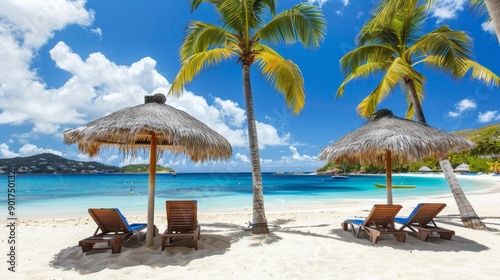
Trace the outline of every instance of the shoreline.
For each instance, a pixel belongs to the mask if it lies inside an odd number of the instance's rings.
[[[301,199],[300,196],[294,197],[288,197],[284,200],[277,196],[266,196],[264,193],[264,204],[266,212],[289,211],[289,209],[328,209],[332,207],[342,207],[343,204],[352,205],[371,203],[385,203],[385,190],[383,196],[374,197],[366,196],[353,196],[345,198],[341,197],[337,198],[333,197],[328,198],[320,196],[315,200],[312,198]],[[84,218],[88,216],[87,209],[103,207],[104,203],[110,199],[107,197],[96,197],[82,201],[77,199],[67,205],[66,210],[61,212],[59,208],[52,208],[52,204],[44,201],[24,205],[21,203],[18,208],[18,216],[23,219],[34,220],[39,220],[59,218]],[[198,211],[213,214],[222,213],[241,213],[252,212],[251,201],[251,193],[247,197],[243,199],[239,205],[245,206],[228,206],[223,201],[213,201],[208,204],[203,205],[204,201],[199,200]],[[126,214],[138,216],[145,215],[147,207],[146,202],[147,196],[125,196],[115,198],[122,202],[112,207],[118,207]],[[476,190],[464,191],[467,197],[478,194],[487,193],[496,193],[500,192],[500,176],[484,175],[457,175],[457,178],[477,182],[488,182],[488,188]],[[451,192],[448,187],[445,193],[438,194],[413,196],[412,194],[406,196],[394,197],[394,203],[398,203],[410,200],[418,200],[440,198],[452,198]],[[402,177],[429,177],[444,178],[443,174],[394,174],[393,178]],[[156,197],[156,201],[155,214],[165,214],[164,202],[160,197]],[[241,199],[244,197],[238,197],[235,199]],[[60,207],[66,207],[64,203]],[[373,174],[365,176],[375,176]],[[139,207],[136,205],[144,205]]]

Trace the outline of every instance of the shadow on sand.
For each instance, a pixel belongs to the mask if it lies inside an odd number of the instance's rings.
[[[295,219],[277,219],[270,223],[271,234],[253,235],[249,229],[244,226],[227,223],[218,223],[202,224],[201,238],[198,244],[199,249],[180,247],[169,247],[164,251],[160,251],[160,234],[155,239],[152,247],[139,246],[134,238],[123,244],[121,253],[112,254],[111,250],[103,251],[94,251],[83,253],[79,246],[67,247],[56,254],[50,264],[54,268],[66,270],[75,270],[84,275],[98,272],[107,269],[118,269],[145,265],[150,267],[185,266],[195,260],[217,255],[224,255],[235,244],[243,239],[252,247],[257,247],[282,241],[285,237],[281,233],[301,235],[305,238],[325,238],[325,245],[329,240],[350,243],[373,248],[382,247],[389,247],[394,249],[407,251],[460,252],[466,251],[473,252],[481,252],[489,249],[488,247],[475,241],[456,235],[450,240],[439,239],[438,237],[430,237],[426,243],[418,239],[410,232],[405,243],[397,242],[394,236],[384,236],[380,238],[377,244],[372,245],[366,234],[361,234],[360,239],[353,236],[350,231],[343,231],[340,225],[324,224],[302,226],[294,224]],[[460,221],[440,219],[441,224],[451,224],[459,226]]]

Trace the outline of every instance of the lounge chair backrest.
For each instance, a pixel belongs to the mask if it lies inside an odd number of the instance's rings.
[[[394,223],[394,219],[395,217],[402,207],[401,205],[393,205],[379,204],[375,204],[372,209],[369,215],[365,220],[364,225],[371,226],[375,225],[380,226],[386,226],[390,225]]]
[[[418,223],[422,225],[425,225],[432,221],[446,206],[446,204],[442,203],[419,203],[408,217],[408,222],[406,223]]]
[[[89,213],[92,217],[98,226],[102,233],[114,233],[116,234],[122,232],[126,233],[131,231],[128,223],[125,218],[117,208],[110,208],[106,209],[103,208],[99,209],[88,209]]]
[[[168,228],[180,232],[191,232],[197,229],[197,200],[179,200],[177,201],[166,201],[167,220]]]

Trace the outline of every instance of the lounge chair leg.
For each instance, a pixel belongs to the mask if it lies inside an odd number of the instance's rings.
[[[121,243],[121,238],[114,238],[110,243],[112,251],[112,253],[120,253],[121,251],[122,244]]]
[[[403,234],[397,234],[396,237],[398,242],[400,242],[404,243],[406,239],[407,234],[405,233]]]
[[[417,235],[418,239],[419,239],[425,242],[428,238],[431,233],[430,231],[419,229]]]
[[[440,232],[439,234],[441,239],[451,240],[453,233],[451,232]]]
[[[81,241],[79,243],[79,247],[80,245],[82,249],[82,253],[83,252],[91,251],[93,248],[93,244],[89,243],[85,243]]]
[[[347,231],[348,229],[348,223],[341,223],[341,225],[344,231]]]

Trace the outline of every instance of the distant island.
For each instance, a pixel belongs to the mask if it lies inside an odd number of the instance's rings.
[[[147,173],[149,170],[149,164],[135,164],[133,165],[129,165],[124,167],[120,169],[120,172],[125,173]],[[175,173],[175,171],[169,167],[165,167],[158,165],[156,167],[156,172],[159,173]]]
[[[121,168],[115,166],[107,165],[94,161],[89,162],[85,161],[78,161],[67,159],[51,153],[45,153],[27,157],[19,157],[3,159],[0,159],[0,174],[7,173],[10,171],[15,171],[16,173],[37,174],[93,174],[116,173],[148,173],[149,164],[141,164],[129,165]],[[173,169],[167,167],[157,166],[157,172],[162,173],[176,173]]]

